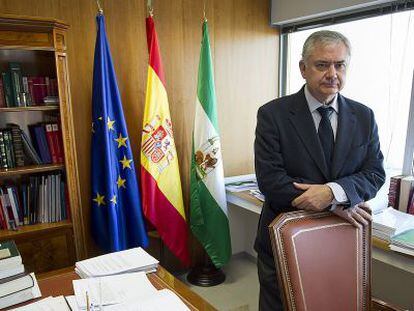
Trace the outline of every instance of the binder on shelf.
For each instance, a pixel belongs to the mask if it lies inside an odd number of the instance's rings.
[[[42,161],[36,150],[32,144],[29,138],[26,133],[22,130],[20,128],[20,131],[23,143],[23,147],[25,152],[25,154],[28,160],[27,162],[29,163],[38,164],[42,164]]]

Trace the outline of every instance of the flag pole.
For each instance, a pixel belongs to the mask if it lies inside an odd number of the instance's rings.
[[[224,273],[221,269],[216,267],[207,252],[203,246],[203,260],[202,264],[195,267],[191,270],[187,276],[187,280],[192,284],[197,286],[208,287],[218,285],[224,282],[226,277]],[[203,43],[204,41],[204,26],[206,26],[207,19],[206,14],[206,0],[203,0]],[[214,90],[214,83],[211,84]],[[190,208],[190,213],[194,212]],[[200,64],[202,63],[200,59]],[[199,236],[195,235],[197,238]],[[201,240],[199,240],[202,244]],[[215,260],[217,261],[217,257]],[[196,127],[196,125],[193,126]]]

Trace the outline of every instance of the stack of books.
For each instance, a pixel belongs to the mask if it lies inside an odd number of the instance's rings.
[[[122,274],[126,273],[143,271],[147,273],[155,272],[158,266],[159,261],[150,255],[141,248],[138,247],[127,250],[111,253],[96,257],[77,262],[75,266],[75,272],[82,278],[88,278]]]
[[[42,296],[41,295],[34,273],[26,274],[22,260],[22,259],[14,241],[5,241],[0,243],[0,309],[4,308]]]

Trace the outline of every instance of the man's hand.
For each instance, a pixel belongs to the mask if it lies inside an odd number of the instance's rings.
[[[292,206],[301,209],[312,211],[321,211],[328,207],[331,204],[334,197],[332,191],[329,186],[321,184],[310,184],[292,183],[298,189],[306,191],[291,202]]]
[[[332,212],[338,216],[344,219],[349,222],[356,227],[361,228],[359,227],[367,226],[372,219],[369,206],[367,203],[363,202],[353,207],[347,209],[343,209],[341,206],[337,206]]]

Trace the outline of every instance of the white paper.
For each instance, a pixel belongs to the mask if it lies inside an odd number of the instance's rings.
[[[164,310],[173,311],[189,311],[189,309],[177,295],[171,291],[167,289],[163,289],[148,297],[140,300],[136,299],[122,304],[109,306],[104,308],[105,311],[166,311]]]
[[[73,285],[77,304],[81,309],[86,308],[86,291],[89,297],[89,302],[95,306],[105,306],[113,304],[117,304],[149,296],[157,292],[156,288],[151,284],[144,271],[125,274],[77,280],[73,280]]]
[[[70,310],[63,296],[60,296],[56,297],[49,297],[27,305],[25,306],[14,309],[12,310],[19,311],[70,311]]]
[[[137,271],[154,271],[158,265],[158,260],[157,260],[139,247],[123,251],[116,252],[100,256],[77,262],[75,271],[83,278],[88,277],[93,277],[111,275]]]

